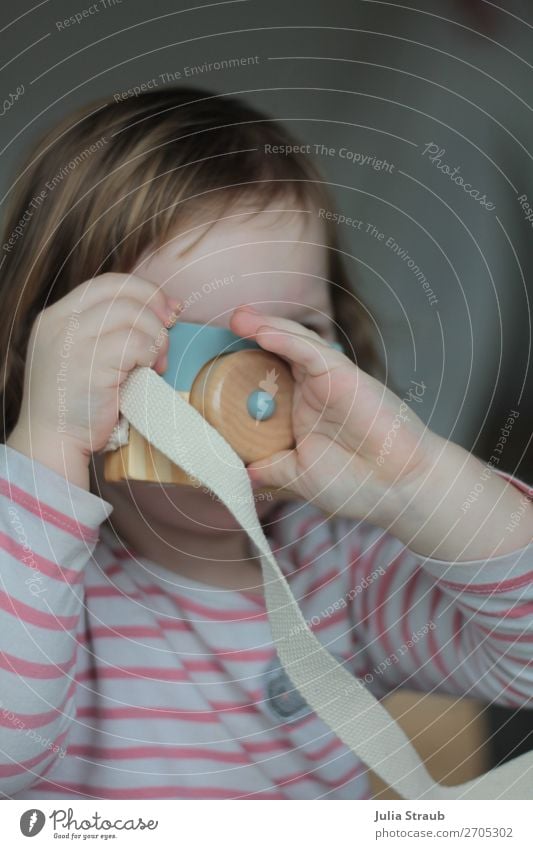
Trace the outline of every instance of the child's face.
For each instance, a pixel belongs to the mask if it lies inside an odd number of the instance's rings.
[[[186,236],[177,237],[151,256],[141,260],[133,272],[139,276],[160,285],[166,293],[185,304],[179,320],[228,327],[233,309],[242,304],[248,304],[265,313],[288,318],[309,326],[332,341],[335,337],[329,286],[327,282],[327,261],[325,228],[315,211],[293,213],[268,211],[256,215],[229,213],[233,216],[219,222],[188,251],[201,232],[200,228]],[[148,485],[143,483],[128,482],[137,506],[148,522],[150,514],[178,526],[193,522],[200,532],[238,527],[228,510],[203,490],[189,487]],[[266,516],[274,502],[257,498],[256,505],[259,516]],[[106,487],[105,497],[112,501],[112,491]],[[296,209],[295,205],[286,204],[288,209]]]
[[[233,310],[241,304],[250,304],[262,312],[290,318],[304,324],[312,324],[313,328],[334,340],[329,287],[326,278],[325,228],[315,212],[290,213],[265,211],[253,217],[245,213],[229,213],[230,217],[217,223],[195,246],[187,250],[202,233],[200,227],[185,236],[178,236],[152,256],[140,261],[133,272],[160,285],[167,294],[185,304],[179,320],[195,323],[207,323],[227,327]]]

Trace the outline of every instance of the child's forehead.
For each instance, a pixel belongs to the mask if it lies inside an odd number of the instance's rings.
[[[186,229],[171,238],[157,252],[162,258],[179,267],[190,266],[199,262],[205,262],[214,254],[220,262],[224,255],[229,253],[236,262],[240,254],[249,255],[251,250],[256,260],[274,264],[279,256],[291,263],[300,262],[314,250],[314,255],[322,252],[326,245],[326,230],[324,222],[313,208],[300,208],[294,204],[274,206],[259,211],[252,208],[234,210],[229,209],[227,214]]]
[[[295,317],[301,316],[303,304],[328,315],[330,311],[325,227],[314,209],[295,211],[295,207],[280,206],[278,210],[270,210],[253,215],[232,215],[219,221],[204,234],[200,228],[176,236],[136,266],[135,273],[160,285],[168,295],[180,299],[185,306],[185,319],[192,322],[216,321],[225,324],[234,308],[243,303],[261,304],[262,311]]]

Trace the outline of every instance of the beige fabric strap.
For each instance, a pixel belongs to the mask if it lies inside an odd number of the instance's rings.
[[[533,799],[533,753],[527,753],[479,778],[454,787],[440,785],[433,781],[408,738],[366,686],[338,663],[309,629],[286,580],[274,558],[256,513],[253,494],[244,464],[223,437],[190,405],[150,368],[139,368],[131,373],[121,388],[120,409],[129,422],[154,446],[207,487],[223,502],[246,531],[259,552],[263,573],[266,604],[273,638],[280,660],[293,683],[310,707],[360,759],[405,799]]]

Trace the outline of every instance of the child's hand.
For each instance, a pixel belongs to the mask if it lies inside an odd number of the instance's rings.
[[[346,356],[328,346],[326,339],[292,321],[239,308],[231,318],[233,332],[253,338],[264,348],[289,361],[296,382],[293,409],[293,425],[296,447],[247,466],[252,480],[266,486],[284,487],[329,512],[369,521],[387,529],[417,553],[445,561],[478,560],[504,554],[529,544],[532,538],[533,504],[517,486],[510,485],[467,451],[428,430],[409,406],[377,381],[357,368]],[[421,400],[425,386],[413,383],[407,398]],[[507,530],[511,516],[523,517],[511,535]]]
[[[104,447],[118,418],[118,388],[135,366],[153,366],[160,372],[165,370],[169,336],[164,326],[177,308],[155,284],[131,275],[108,273],[83,283],[37,316],[29,340],[25,372],[25,382],[20,417],[6,444],[50,466],[79,485],[88,487],[88,465],[90,454]]]
[[[266,486],[283,487],[316,504],[327,511],[370,520],[380,524],[391,521],[401,510],[420,476],[427,473],[433,440],[440,439],[429,432],[411,408],[424,392],[423,384],[413,385],[411,398],[415,403],[410,407],[375,379],[359,369],[343,354],[332,348],[317,334],[293,321],[256,312],[245,307],[237,309],[231,318],[231,327],[237,334],[253,338],[265,349],[283,357],[289,362],[296,382],[293,409],[293,430],[297,447],[249,465],[248,470],[253,481]]]

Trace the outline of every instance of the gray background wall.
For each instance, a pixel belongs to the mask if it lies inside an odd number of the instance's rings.
[[[531,224],[525,221],[516,196],[527,193],[533,206],[532,84],[533,60],[533,4],[527,0],[507,0],[504,12],[491,3],[412,0],[411,4],[365,0],[272,0],[235,0],[230,2],[111,0],[97,0],[97,11],[66,29],[57,22],[92,6],[89,2],[46,1],[2,7],[2,91],[5,98],[23,84],[25,93],[0,117],[0,188],[3,198],[10,192],[19,157],[37,135],[75,107],[97,96],[108,96],[165,74],[182,73],[179,82],[239,94],[279,119],[304,141],[385,159],[394,166],[391,173],[352,163],[338,155],[316,157],[325,179],[333,184],[339,211],[365,222],[361,231],[342,226],[343,244],[357,289],[371,308],[379,327],[389,375],[399,388],[415,378],[428,386],[420,412],[434,429],[489,456],[511,408],[521,412],[501,465],[513,469],[529,445],[533,394],[529,366],[533,252]],[[496,206],[488,212],[421,154],[430,141],[446,151],[442,157]],[[257,54],[258,63],[185,77],[185,67]],[[384,243],[391,236],[424,273],[439,303],[431,305],[414,271]],[[370,222],[386,235],[381,243],[366,231]],[[530,477],[531,453],[519,468],[523,477]]]

